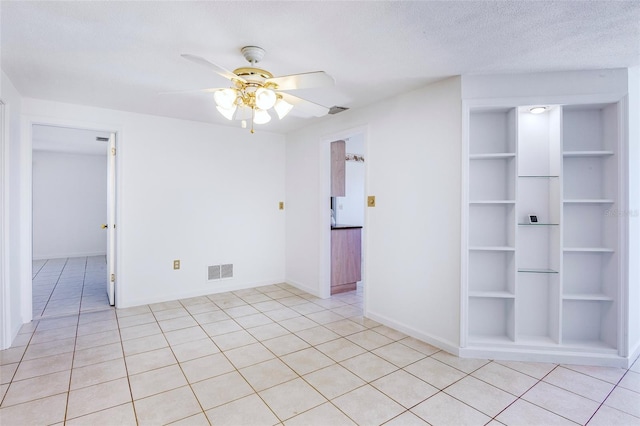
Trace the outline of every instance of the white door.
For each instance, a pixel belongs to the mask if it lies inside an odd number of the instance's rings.
[[[116,186],[115,166],[116,144],[116,133],[111,133],[109,139],[109,151],[107,157],[107,234],[107,291],[110,305],[115,305],[115,246],[116,242],[115,240],[116,198],[115,194]]]

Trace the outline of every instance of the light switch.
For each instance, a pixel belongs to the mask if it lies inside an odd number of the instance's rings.
[[[367,199],[367,206],[370,207],[375,207],[375,196],[368,196]]]
[[[284,203],[285,202],[281,201],[279,203],[279,210],[284,210]]]

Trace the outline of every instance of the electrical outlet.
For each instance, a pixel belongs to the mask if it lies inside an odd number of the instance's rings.
[[[174,260],[173,263],[173,269],[175,270],[179,270],[180,268],[180,260]]]
[[[284,210],[284,203],[285,202],[281,201],[279,203],[279,210]]]
[[[367,206],[370,207],[375,207],[375,196],[368,196],[367,201]]]

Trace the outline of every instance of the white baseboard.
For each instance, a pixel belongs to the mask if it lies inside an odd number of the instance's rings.
[[[365,316],[384,325],[402,332],[408,335],[455,355],[459,355],[459,346],[452,342],[442,338],[425,333],[407,325],[391,319],[385,316],[374,313],[376,312],[366,311]]]
[[[286,280],[285,282],[290,285],[308,293],[314,296],[321,298],[327,298],[325,297],[324,297],[319,293],[317,288],[313,288],[299,282],[297,282],[293,280]]]
[[[167,293],[153,297],[119,301],[117,308],[120,309],[144,305],[171,301],[196,297],[204,296],[221,293],[265,286],[285,283],[283,279],[240,284],[230,282],[234,280],[228,280],[229,284],[223,282],[226,280],[220,280],[220,285],[204,287],[185,292]]]

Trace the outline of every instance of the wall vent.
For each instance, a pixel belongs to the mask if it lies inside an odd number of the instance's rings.
[[[233,264],[223,264],[225,265],[221,265],[221,278],[232,278],[233,276]]]
[[[329,110],[328,114],[332,114],[332,115],[340,113],[345,111],[349,109],[348,107],[336,106],[332,106]]]
[[[96,137],[96,141],[103,142],[108,142],[109,140],[109,138],[105,137]]]
[[[221,266],[219,265],[208,266],[208,280],[215,280],[220,279],[221,275]]]
[[[222,265],[214,265],[208,266],[208,272],[207,276],[209,281],[214,280],[218,280],[222,279],[233,278],[233,264],[224,264]]]

